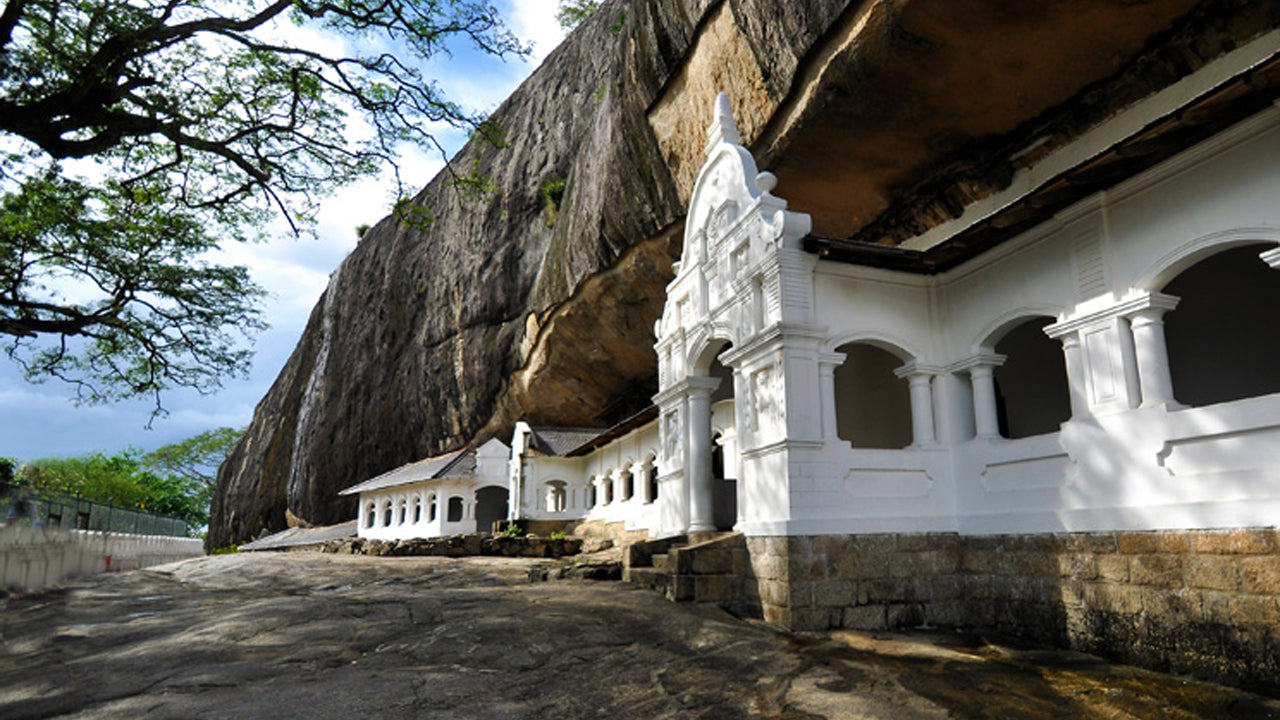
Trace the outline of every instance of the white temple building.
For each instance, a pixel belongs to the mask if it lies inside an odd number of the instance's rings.
[[[342,496],[356,495],[359,499],[357,526],[359,537],[387,540],[436,537],[479,532],[489,532],[494,522],[507,516],[507,478],[509,455],[508,446],[495,438],[476,448],[467,448],[411,463],[355,485],[340,492]]]

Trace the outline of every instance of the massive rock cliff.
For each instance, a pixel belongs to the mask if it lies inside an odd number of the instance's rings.
[[[1019,167],[1083,132],[1106,115],[1278,23],[1279,3],[1238,0],[1078,0],[1066,2],[987,0],[631,0],[613,0],[586,22],[491,116],[503,143],[471,142],[415,200],[432,218],[426,229],[387,218],[371,229],[333,276],[294,352],[219,474],[208,543],[213,548],[285,527],[287,514],[315,524],[343,520],[355,513],[336,491],[406,462],[508,432],[515,421],[604,426],[646,405],[656,387],[652,329],[679,249],[684,209],[701,157],[715,92],[728,91],[746,143],[780,179],[777,193],[813,216],[815,233],[889,244],[955,216],[965,204],[1004,187]],[[482,188],[458,180],[471,174],[488,180]]]

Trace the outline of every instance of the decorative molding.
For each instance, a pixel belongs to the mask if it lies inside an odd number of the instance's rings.
[[[1051,338],[1058,339],[1087,327],[1103,323],[1111,319],[1130,316],[1144,310],[1155,309],[1163,311],[1173,310],[1180,301],[1177,297],[1156,292],[1138,292],[1130,295],[1107,307],[1046,326],[1043,331]]]

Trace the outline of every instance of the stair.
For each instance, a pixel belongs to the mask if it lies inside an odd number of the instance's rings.
[[[640,587],[661,592],[672,601],[714,603],[731,610],[742,603],[746,556],[745,538],[739,533],[719,533],[691,544],[685,536],[632,544],[623,555],[623,579]]]

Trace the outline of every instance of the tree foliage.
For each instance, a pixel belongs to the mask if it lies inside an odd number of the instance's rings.
[[[396,165],[402,143],[439,148],[430,130],[442,123],[475,127],[481,120],[449,101],[423,72],[423,63],[461,41],[498,56],[525,51],[500,22],[489,0],[137,0],[6,0],[0,20],[0,186],[4,194],[0,230],[0,332],[32,378],[54,376],[80,383],[83,400],[100,401],[182,386],[210,390],[220,377],[245,371],[247,358],[232,341],[237,333],[259,330],[258,291],[243,270],[200,262],[220,240],[257,238],[269,217],[283,216],[296,233],[310,228],[319,199],[339,186]],[[306,41],[313,30],[344,37],[344,47]]]
[[[600,4],[599,0],[560,0],[556,14],[556,18],[561,27],[568,29],[574,28],[597,10]]]
[[[219,467],[243,434],[244,430],[227,427],[222,427],[197,434],[190,438],[161,447],[143,456],[142,461],[148,467],[164,474],[173,475],[198,483],[209,491],[213,489]]]
[[[36,493],[66,495],[128,508],[135,508],[154,514],[182,518],[193,531],[207,524],[217,468],[244,431],[231,428],[217,428],[144,454],[132,448],[109,455],[99,452],[74,457],[46,458],[25,463],[16,475],[18,483]]]

